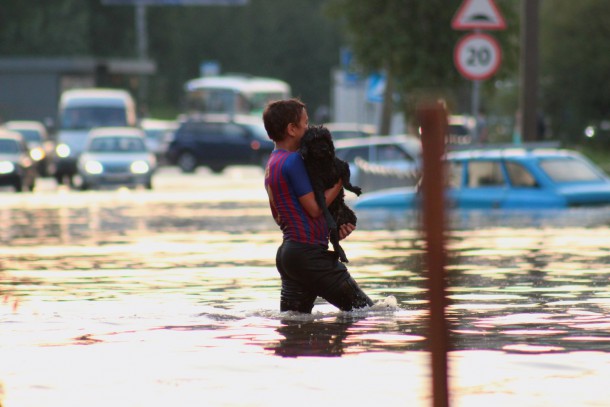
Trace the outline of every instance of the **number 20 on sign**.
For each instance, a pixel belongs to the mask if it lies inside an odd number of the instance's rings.
[[[457,44],[454,50],[454,62],[459,72],[466,78],[472,80],[482,80],[487,79],[493,75],[499,67],[501,60],[501,48],[495,39],[487,34],[476,33],[464,36]]]

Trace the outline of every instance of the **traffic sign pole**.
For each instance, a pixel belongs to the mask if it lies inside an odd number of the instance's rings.
[[[506,29],[506,23],[493,0],[464,0],[454,17],[451,25],[454,30],[475,30],[475,32],[462,38],[455,47],[454,54],[454,60],[457,70],[466,78],[472,80],[471,111],[474,118],[479,115],[480,105],[480,95],[481,81],[490,77],[496,72],[499,67],[501,59],[501,49],[494,38],[486,34],[481,33],[481,30],[502,30]],[[477,142],[480,138],[479,125],[475,130],[475,138]]]
[[[478,117],[480,108],[480,95],[481,81],[477,80],[473,80],[472,88],[471,103],[471,115],[478,121]],[[479,132],[480,126],[476,125],[475,128],[474,140],[472,141],[479,142],[480,140],[480,136]]]

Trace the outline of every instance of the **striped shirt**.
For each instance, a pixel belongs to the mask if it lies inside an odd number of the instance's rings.
[[[299,153],[279,149],[273,151],[268,161],[265,173],[265,187],[268,194],[272,215],[282,231],[284,239],[303,243],[327,245],[329,232],[324,217],[312,218],[301,205],[298,199],[313,190],[302,158]]]

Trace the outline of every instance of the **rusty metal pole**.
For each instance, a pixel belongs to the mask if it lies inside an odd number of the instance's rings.
[[[427,248],[426,258],[428,285],[428,293],[430,308],[428,339],[431,355],[432,381],[432,398],[434,407],[449,407],[448,370],[447,356],[449,345],[448,329],[445,318],[446,299],[445,288],[446,284],[445,275],[445,263],[446,259],[445,244],[445,198],[444,194],[445,174],[443,159],[445,147],[445,138],[447,127],[447,113],[443,104],[439,102],[429,102],[419,106],[417,113],[422,132],[423,158],[423,180],[422,184],[423,200],[422,208],[423,212],[423,227]]]

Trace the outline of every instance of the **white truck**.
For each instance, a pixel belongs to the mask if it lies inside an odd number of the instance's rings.
[[[58,126],[56,140],[56,165],[55,178],[60,185],[66,181],[73,185],[73,178],[77,171],[76,164],[78,157],[84,148],[90,130],[99,127],[122,127],[129,126],[134,128],[137,124],[137,116],[135,103],[129,92],[118,89],[89,88],[85,89],[72,89],[63,92],[60,98],[58,117]]]

